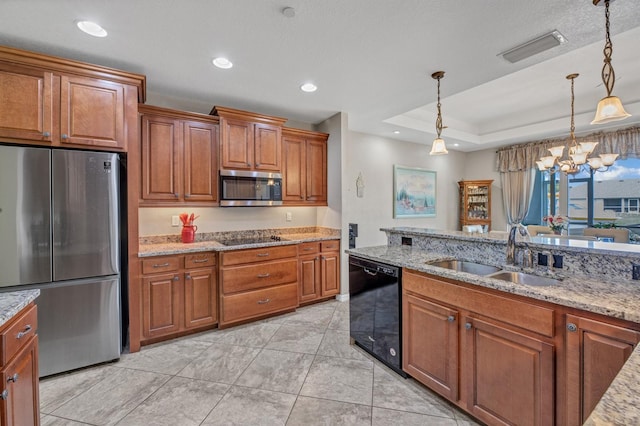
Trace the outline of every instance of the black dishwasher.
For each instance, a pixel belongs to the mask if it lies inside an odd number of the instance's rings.
[[[349,256],[349,281],[350,335],[354,342],[393,370],[405,377],[406,373],[401,370],[402,365],[401,310],[400,296],[401,288],[401,268],[353,256]]]

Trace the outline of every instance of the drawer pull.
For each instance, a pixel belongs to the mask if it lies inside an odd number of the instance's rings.
[[[270,299],[268,298],[266,299],[265,299],[257,301],[257,304],[266,304],[270,302]]]
[[[270,276],[270,273],[266,273],[264,274],[258,274],[257,277],[260,278],[266,278]]]
[[[203,258],[205,259],[195,259],[194,258],[193,263],[203,263],[208,262],[209,259],[207,258]]]
[[[154,268],[166,267],[170,265],[169,264],[167,261],[166,263],[160,264],[154,264],[153,267]]]
[[[17,339],[20,339],[27,334],[32,330],[32,326],[28,324],[29,325],[26,325],[23,331],[19,332],[16,336]]]
[[[11,382],[16,383],[19,377],[18,373],[15,373],[15,374],[7,379],[7,383]]]
[[[5,400],[9,399],[8,398],[9,393],[8,390],[5,389],[0,395],[0,399]]]
[[[314,249],[310,247],[306,247],[308,248],[303,248],[303,251],[311,251]]]
[[[268,251],[267,253],[259,253],[255,255],[258,257],[265,257],[269,256],[269,255]]]

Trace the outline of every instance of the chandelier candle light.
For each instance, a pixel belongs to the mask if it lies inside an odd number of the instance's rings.
[[[606,33],[605,46],[603,51],[604,55],[604,65],[602,71],[602,79],[607,91],[607,96],[599,101],[595,117],[591,124],[603,124],[628,118],[630,115],[625,110],[619,98],[611,95],[615,82],[615,73],[611,63],[612,53],[613,49],[610,34],[609,7],[610,0],[604,0],[605,10],[605,23]],[[593,0],[593,4],[597,6],[601,0]]]
[[[609,166],[613,165],[618,155],[610,153],[606,154],[601,154],[597,157],[586,158],[594,151],[599,142],[582,142],[578,144],[575,137],[574,108],[574,80],[580,75],[576,73],[565,76],[571,81],[571,114],[570,137],[567,148],[567,156],[563,158],[565,145],[561,145],[549,148],[551,155],[540,158],[536,163],[540,171],[547,171],[554,173],[559,170],[567,174],[575,174],[579,172],[582,166],[588,163],[592,171],[607,170]]]
[[[431,74],[432,78],[437,80],[437,117],[436,122],[437,138],[433,141],[432,148],[429,155],[438,155],[449,154],[444,141],[441,137],[442,130],[447,127],[442,125],[441,105],[440,100],[440,81],[444,76],[445,71],[438,71]]]

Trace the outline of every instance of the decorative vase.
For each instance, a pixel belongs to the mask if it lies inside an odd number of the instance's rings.
[[[560,230],[553,230],[553,234],[557,235],[561,235],[562,231]]]
[[[195,239],[195,233],[197,230],[197,226],[193,225],[184,225],[182,229],[181,237],[183,243],[193,243]]]

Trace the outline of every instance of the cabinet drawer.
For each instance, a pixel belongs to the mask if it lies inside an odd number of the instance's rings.
[[[516,300],[487,293],[481,290],[471,289],[439,280],[433,277],[407,271],[403,275],[402,284],[405,291],[410,292],[442,302],[451,306],[477,313],[548,337],[554,337],[554,310]]]
[[[15,318],[4,332],[0,336],[0,341],[1,365],[6,365],[11,358],[29,341],[31,337],[35,335],[37,330],[37,308],[35,304],[29,308],[25,308],[22,314]]]
[[[215,257],[215,253],[211,252],[201,253],[189,255],[185,255],[185,269],[189,269],[203,267],[208,266],[214,266],[216,263]]]
[[[272,262],[222,269],[222,292],[226,294],[256,289],[282,284],[297,282],[297,261],[296,259],[282,261]]]
[[[329,241],[323,241],[321,244],[321,249],[323,252],[328,251],[338,251],[340,246],[340,241],[338,240],[333,240]]]
[[[223,252],[221,255],[221,265],[226,266],[267,261],[280,259],[297,256],[297,245],[288,245],[286,246],[277,246],[252,249]]]
[[[180,256],[173,256],[171,257],[160,257],[147,259],[143,260],[142,265],[142,274],[150,274],[163,272],[174,271],[178,270],[180,266]]]
[[[221,323],[229,323],[244,320],[263,315],[283,310],[292,309],[297,306],[298,296],[298,287],[297,283],[293,283],[279,286],[226,296],[222,296],[222,316]]]
[[[319,253],[320,249],[320,242],[309,242],[305,243],[302,243],[298,245],[298,255],[300,256]]]

